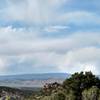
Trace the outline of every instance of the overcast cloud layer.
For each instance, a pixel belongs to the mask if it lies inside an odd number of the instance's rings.
[[[0,75],[5,74],[12,74],[35,73],[41,73],[58,72],[62,72],[73,73],[77,71],[91,71],[96,74],[100,74],[100,1],[98,0],[63,0],[0,0]]]

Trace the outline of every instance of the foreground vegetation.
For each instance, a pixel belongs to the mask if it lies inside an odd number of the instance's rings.
[[[84,72],[86,73],[80,72],[82,73],[77,73],[73,74],[70,78],[66,79],[62,84],[57,83],[57,82],[49,84],[47,84],[42,88],[40,92],[36,93],[30,92],[32,93],[27,94],[29,93],[23,92],[25,93],[21,95],[21,98],[15,99],[12,100],[100,100],[100,79],[98,78],[90,72]],[[10,100],[12,99],[8,99],[6,100]],[[27,95],[24,94],[26,93]],[[21,93],[23,93],[22,91]]]
[[[90,72],[84,72],[86,73],[80,72],[82,73],[76,73],[74,74],[69,78],[64,81],[63,84],[53,83],[54,84],[49,84],[43,88],[43,91],[42,89],[44,97],[40,98],[40,100],[100,100],[100,79],[98,78]]]

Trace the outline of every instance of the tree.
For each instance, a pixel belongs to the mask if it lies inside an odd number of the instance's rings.
[[[67,79],[63,82],[63,86],[67,91],[72,90],[73,91],[75,96],[76,96],[76,100],[81,100],[82,94],[82,92],[83,90],[91,88],[93,86],[97,86],[95,87],[100,88],[100,82],[99,78],[97,78],[94,74],[93,76],[92,72],[84,72],[86,73],[81,72],[80,73],[76,73],[72,75],[69,79]]]

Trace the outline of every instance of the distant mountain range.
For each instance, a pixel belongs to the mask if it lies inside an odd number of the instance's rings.
[[[0,76],[0,81],[7,80],[42,80],[54,78],[55,79],[65,79],[65,78],[70,76],[70,74],[66,73],[45,73],[43,74],[29,74],[15,75],[10,75]]]
[[[46,73],[44,74],[30,74],[16,75],[12,75],[0,76],[0,86],[4,86],[15,87],[41,87],[46,83],[50,83],[57,82],[62,83],[66,78],[70,77],[70,74],[66,73]]]

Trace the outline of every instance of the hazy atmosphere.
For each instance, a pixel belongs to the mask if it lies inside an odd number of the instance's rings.
[[[90,71],[90,70],[95,74],[100,74],[100,0],[0,0],[0,75],[32,73],[47,73],[62,72],[73,73],[77,71],[79,72],[82,71]]]

